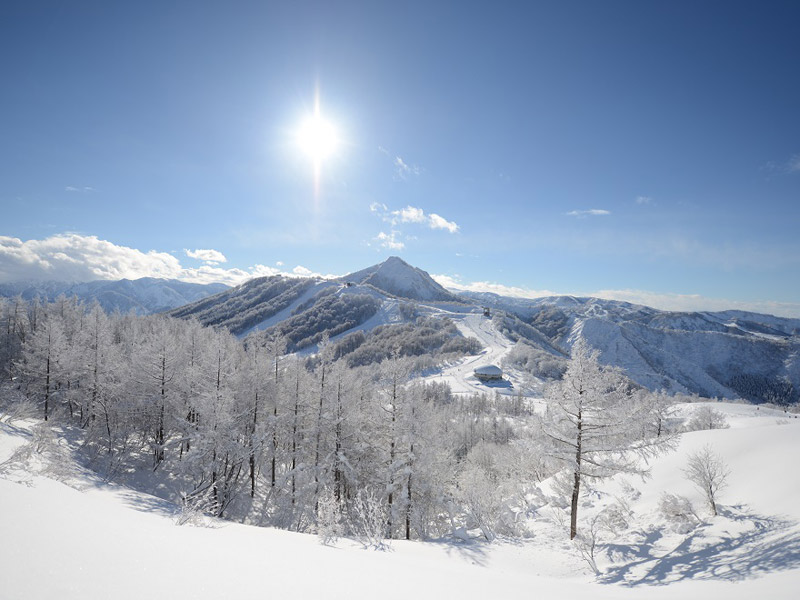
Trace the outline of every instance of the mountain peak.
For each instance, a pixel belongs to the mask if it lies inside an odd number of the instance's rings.
[[[428,273],[409,264],[398,256],[390,256],[385,261],[349,275],[343,278],[354,283],[367,284],[396,296],[423,301],[461,301],[431,278]]]

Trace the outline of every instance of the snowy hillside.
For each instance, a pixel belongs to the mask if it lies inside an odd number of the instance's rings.
[[[358,542],[342,539],[323,545],[317,536],[247,526],[201,517],[182,526],[181,509],[156,497],[99,478],[75,462],[75,447],[49,437],[34,421],[10,421],[0,414],[0,566],[3,576],[0,598],[42,599],[146,598],[153,594],[197,598],[364,598],[512,598],[532,595],[575,599],[750,598],[793,599],[800,584],[800,474],[777,457],[797,456],[800,420],[751,406],[714,404],[727,418],[731,428],[685,434],[677,450],[653,460],[650,480],[615,478],[584,498],[582,506],[588,519],[605,507],[624,500],[628,517],[613,543],[599,540],[595,555],[599,575],[595,575],[544,505],[531,518],[532,538],[486,542],[448,538],[427,542],[393,541],[386,551],[367,549]],[[690,454],[709,443],[730,469],[729,484],[720,495],[720,515],[713,518],[702,506],[702,497],[681,474]],[[685,527],[667,519],[658,507],[665,492],[682,495],[694,505],[699,520]],[[685,417],[706,405],[701,404],[680,407]]]
[[[311,294],[318,292],[321,286],[325,286],[326,282],[314,279],[293,278],[277,275],[276,276],[256,278],[212,296],[175,309],[169,315],[179,318],[195,318],[204,325],[225,327],[235,334],[241,334],[259,326],[266,320],[286,312]]]
[[[20,296],[27,301],[38,297],[43,301],[52,301],[62,295],[69,297],[74,296],[87,303],[97,301],[103,309],[109,312],[117,311],[126,313],[132,310],[137,314],[150,314],[163,311],[187,304],[226,290],[228,286],[221,284],[202,284],[188,283],[176,280],[159,279],[147,277],[133,280],[108,281],[104,280],[82,283],[48,282],[24,282],[0,284],[0,297],[13,297]]]
[[[463,302],[442,288],[426,273],[407,264],[399,258],[391,257],[382,263],[337,280],[313,278],[300,279],[281,276],[258,278],[216,295],[171,311],[171,315],[180,318],[196,318],[204,325],[225,328],[241,338],[253,334],[262,341],[277,334],[287,341],[287,351],[294,352],[316,346],[325,334],[335,340],[345,335],[366,332],[388,325],[405,323],[412,327],[418,315],[447,312],[433,306],[414,307],[416,302],[453,303],[463,306]],[[348,343],[360,345],[363,339],[354,337]]]
[[[534,299],[505,298],[497,295],[468,293],[467,297],[488,306],[515,314],[549,339],[546,344],[536,335],[527,335],[525,342],[551,353],[553,346],[567,350],[579,339],[584,339],[601,353],[601,361],[621,368],[637,383],[652,390],[665,389],[671,392],[695,393],[705,397],[743,398],[756,402],[790,403],[798,401],[800,394],[800,320],[736,311],[717,313],[673,313],[617,301],[566,296]]]

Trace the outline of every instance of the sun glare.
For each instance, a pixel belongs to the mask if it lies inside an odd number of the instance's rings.
[[[313,167],[314,195],[318,201],[320,195],[320,186],[323,161],[333,156],[341,144],[335,127],[331,122],[322,117],[320,107],[319,90],[317,90],[313,113],[304,120],[296,131],[295,138],[296,143],[301,152],[311,159]]]
[[[302,151],[315,161],[320,161],[327,158],[333,154],[337,147],[338,143],[336,131],[332,124],[321,117],[319,113],[315,111],[314,115],[306,119],[299,129],[297,138],[298,144]]]

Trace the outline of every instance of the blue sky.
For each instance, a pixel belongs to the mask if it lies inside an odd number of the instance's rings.
[[[158,275],[231,281],[272,271],[344,274],[396,255],[454,285],[518,293],[596,294],[670,308],[749,308],[800,317],[800,79],[798,75],[800,6],[795,2],[714,2],[374,3],[181,3],[31,2],[4,2],[0,7],[0,206],[0,280]],[[318,90],[321,115],[336,127],[340,143],[335,153],[322,162],[316,194],[311,163],[294,141],[299,126],[313,110]]]

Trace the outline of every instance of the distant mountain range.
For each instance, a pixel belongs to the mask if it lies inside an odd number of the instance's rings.
[[[566,352],[579,337],[599,351],[601,362],[620,367],[637,383],[650,389],[665,389],[670,392],[695,393],[707,397],[742,398],[757,402],[798,402],[800,389],[800,320],[740,311],[708,312],[669,312],[618,301],[564,296],[533,299],[507,298],[488,293],[466,293],[462,295],[491,308],[512,313],[546,337],[552,346],[544,346],[536,336],[524,340],[533,346],[548,350],[554,346]]]
[[[52,281],[38,282],[21,282],[0,284],[0,297],[13,297],[20,296],[28,301],[38,297],[44,301],[51,301],[62,295],[69,297],[74,296],[87,303],[97,301],[103,309],[109,312],[118,311],[126,313],[132,310],[138,314],[150,314],[171,309],[228,289],[228,286],[221,284],[198,284],[166,279],[148,278],[142,278],[135,280],[124,279],[115,281],[101,280],[83,283],[73,283]]]
[[[338,279],[300,278],[277,276],[257,278],[232,288],[217,284],[203,285],[147,278],[131,281],[98,281],[82,284],[0,284],[0,295],[52,300],[60,294],[75,295],[86,301],[97,300],[106,310],[135,311],[141,314],[164,311],[178,318],[195,318],[205,325],[226,328],[241,338],[254,333],[262,341],[276,333],[285,339],[290,352],[315,346],[326,335],[347,347],[369,346],[364,334],[378,330],[385,340],[391,337],[385,326],[403,325],[403,336],[416,327],[432,327],[429,319],[424,326],[418,317],[454,316],[488,307],[494,315],[492,325],[512,340],[537,355],[565,359],[576,341],[582,338],[599,351],[602,362],[622,368],[631,379],[643,387],[712,397],[743,398],[756,402],[797,402],[800,395],[800,320],[739,311],[709,312],[669,312],[618,301],[564,296],[533,299],[507,298],[495,294],[447,291],[426,273],[393,256],[386,261]]]

